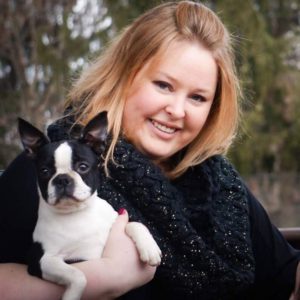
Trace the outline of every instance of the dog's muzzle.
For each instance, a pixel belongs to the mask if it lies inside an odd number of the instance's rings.
[[[73,198],[74,188],[75,186],[74,179],[67,174],[59,174],[53,179],[52,183],[55,188],[55,190],[56,196],[58,200],[65,198]]]

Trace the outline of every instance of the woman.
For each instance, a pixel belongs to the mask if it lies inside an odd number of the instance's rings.
[[[70,92],[68,115],[49,128],[48,133],[52,141],[76,135],[81,125],[86,123],[99,112],[107,109],[111,136],[100,172],[99,196],[108,200],[116,209],[125,208],[131,219],[140,221],[147,225],[163,251],[162,265],[157,269],[153,280],[138,289],[132,290],[149,281],[156,271],[139,263],[133,246],[122,233],[128,216],[122,214],[114,227],[103,258],[96,262],[85,262],[76,265],[87,274],[89,284],[86,290],[85,298],[113,298],[121,295],[127,299],[289,299],[294,288],[299,254],[287,244],[277,229],[273,227],[263,209],[249,191],[228,161],[222,156],[233,141],[238,126],[240,90],[233,62],[230,36],[222,23],[214,13],[203,5],[187,1],[163,4],[145,13],[124,30],[91,67],[83,73]],[[7,206],[5,216],[15,214],[16,206],[26,192],[22,186],[9,188],[16,180],[22,170],[31,185],[27,190],[31,203],[20,219],[6,218],[6,224],[2,225],[7,246],[4,262],[14,262],[0,266],[0,281],[11,286],[6,289],[7,298],[17,299],[13,279],[30,283],[37,299],[45,294],[58,298],[61,292],[58,287],[45,282],[35,281],[27,275],[24,265],[18,263],[26,262],[24,255],[30,244],[30,235],[34,225],[36,204],[30,163],[21,155],[1,178],[1,193],[15,200]],[[24,300],[30,293],[23,284],[17,283]],[[21,239],[21,225],[28,224]],[[299,299],[296,286],[293,299]],[[12,251],[12,244],[18,245],[18,250]],[[105,273],[100,269],[109,266]],[[118,245],[126,248],[123,252]]]

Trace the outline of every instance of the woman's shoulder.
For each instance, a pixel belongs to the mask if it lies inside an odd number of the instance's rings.
[[[248,208],[246,187],[242,179],[229,160],[229,159],[221,155],[216,155],[210,157],[198,165],[192,167],[178,179],[175,181],[176,185],[186,193],[188,193],[188,199],[196,198],[194,199],[204,198],[199,202],[204,203],[212,203],[209,205],[215,205],[228,207],[232,205],[239,207],[243,213],[248,212]],[[193,202],[198,204],[199,200]],[[192,194],[196,197],[191,197]]]
[[[204,174],[212,180],[216,184],[221,184],[229,187],[233,185],[243,185],[242,179],[240,175],[228,158],[222,155],[215,155],[208,158],[200,164],[194,167],[192,167],[190,171],[193,173],[199,173]]]
[[[219,172],[227,174],[229,172],[233,172],[237,173],[236,169],[235,168],[231,162],[229,158],[223,155],[213,155],[205,160],[201,165],[206,165],[213,168],[217,173]]]
[[[195,167],[186,174],[184,181],[187,182],[186,186],[189,186],[194,192],[204,196],[205,199],[200,202],[203,203],[210,203],[209,206],[213,207],[214,212],[218,211],[222,214],[229,209],[231,212],[235,211],[238,216],[248,217],[249,211],[247,190],[246,186],[241,177],[233,166],[229,159],[221,155],[216,155],[207,159],[202,163]]]

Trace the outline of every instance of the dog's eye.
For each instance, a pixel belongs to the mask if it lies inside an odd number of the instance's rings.
[[[50,174],[50,170],[46,167],[42,167],[40,170],[40,173],[41,175],[46,177],[47,176]]]
[[[77,167],[77,171],[82,174],[86,173],[88,172],[90,168],[88,164],[86,163],[79,163]]]

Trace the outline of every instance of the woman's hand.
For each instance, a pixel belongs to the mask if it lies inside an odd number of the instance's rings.
[[[133,241],[126,235],[125,230],[126,225],[128,222],[128,215],[125,210],[116,220],[111,229],[101,260],[86,261],[86,262],[74,264],[86,274],[88,283],[84,295],[89,299],[99,299],[99,295],[103,299],[113,299],[133,289],[145,284],[151,280],[155,274],[156,268],[141,262],[137,251]]]
[[[139,254],[135,245],[133,241],[125,232],[125,228],[128,222],[128,215],[126,211],[127,210],[123,210],[121,215],[118,218],[113,226],[107,243],[102,256],[104,258],[111,258],[114,263],[116,263],[121,272],[122,278],[125,273],[127,282],[127,283],[133,285],[135,288],[144,284],[148,282],[152,279],[157,268],[144,263],[140,259]],[[128,276],[128,270],[130,270],[130,276]]]

